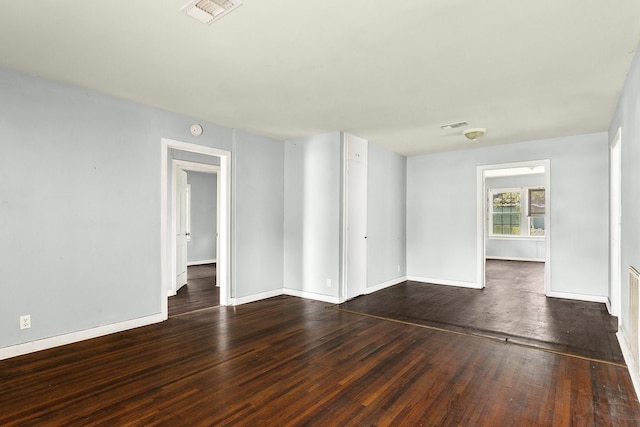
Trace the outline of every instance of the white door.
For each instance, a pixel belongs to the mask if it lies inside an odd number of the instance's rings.
[[[176,284],[175,289],[178,290],[187,283],[187,240],[188,236],[187,227],[187,223],[188,219],[187,214],[187,174],[183,169],[178,169],[176,179],[176,259]]]
[[[366,293],[367,273],[367,171],[368,164],[367,157],[368,144],[366,140],[350,135],[345,135],[346,172],[345,176],[346,182],[346,248],[345,252],[346,256],[346,290],[345,295],[347,300]]]

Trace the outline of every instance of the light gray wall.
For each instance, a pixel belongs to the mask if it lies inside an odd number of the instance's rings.
[[[543,172],[534,174],[510,176],[485,178],[485,186],[487,189],[502,188],[513,188],[536,187],[544,187],[545,181]]]
[[[501,258],[522,259],[544,261],[545,257],[545,241],[538,238],[527,238],[523,237],[516,239],[507,239],[499,237],[489,237],[489,233],[486,233],[486,258],[496,257]],[[544,174],[530,174],[524,175],[488,178],[485,179],[485,187],[488,195],[488,190],[494,189],[513,188],[540,187],[544,187],[545,182],[545,178]]]
[[[339,296],[340,260],[341,173],[341,135],[338,131],[326,134],[285,142],[285,172],[284,271],[284,288],[334,297]],[[331,287],[327,287],[327,279],[331,280]]]
[[[242,297],[282,289],[283,280],[283,261],[284,245],[283,236],[284,206],[284,143],[242,131],[235,131],[233,164],[235,188],[233,194],[232,216],[235,220],[233,227],[236,238],[233,242],[234,263],[232,269],[235,274],[235,297]]]
[[[406,276],[406,172],[407,158],[373,143],[369,143],[368,159],[367,244],[367,285],[370,287],[378,285]]]
[[[621,298],[621,315],[622,327],[625,331],[629,331],[629,319],[627,313],[629,301],[628,269],[631,265],[640,271],[640,227],[639,222],[640,212],[640,73],[640,45],[636,51],[617,109],[610,126],[609,139],[613,140],[618,128],[622,129],[621,135],[622,163],[622,204],[621,245],[621,277],[622,281]]]
[[[191,234],[187,249],[187,257],[188,263],[213,260],[216,260],[217,206],[217,174],[187,171],[187,179],[190,186],[191,204]]]
[[[537,240],[522,238],[518,240],[510,240],[502,238],[488,238],[486,248],[486,258],[534,261],[545,262],[545,244],[544,240]]]
[[[160,168],[161,138],[168,138],[232,151],[234,160],[232,232],[235,265],[239,273],[234,284],[240,296],[282,285],[283,143],[203,122],[204,135],[194,138],[188,131],[195,119],[0,68],[0,139],[3,151],[0,161],[0,271],[4,272],[0,285],[0,348],[156,314],[161,312],[160,267]],[[32,329],[19,331],[18,317],[26,314],[32,315]],[[263,218],[254,218],[257,211],[265,213]]]
[[[169,149],[168,162],[168,173],[170,176],[172,172],[171,169],[172,159],[188,161],[196,163],[200,163],[209,165],[220,166],[220,160],[218,157],[185,151],[171,148]]]
[[[409,276],[473,284],[477,284],[477,235],[476,176],[477,166],[533,160],[550,159],[551,186],[550,190],[551,284],[551,291],[600,296],[607,296],[608,270],[608,145],[606,133],[592,134],[519,143],[438,154],[410,157],[407,162],[407,270]]]

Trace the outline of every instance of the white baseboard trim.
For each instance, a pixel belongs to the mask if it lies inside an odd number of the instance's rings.
[[[240,305],[258,301],[270,298],[277,296],[284,294],[283,293],[282,289],[275,289],[277,290],[268,291],[250,295],[241,297],[238,297],[233,300],[231,305]]]
[[[439,279],[428,278],[416,276],[407,276],[406,280],[420,282],[424,283],[441,285],[462,287],[466,288],[481,289],[476,282],[454,281],[453,280]]]
[[[496,260],[515,261],[536,262],[540,262],[544,263],[546,259],[542,258],[531,258],[511,257],[489,256],[487,256],[486,259]]]
[[[372,286],[366,288],[365,294],[370,294],[381,290],[404,282],[408,280],[406,276],[394,279]]]
[[[633,358],[631,350],[624,333],[623,335],[620,329],[616,334],[617,338],[623,354],[624,359],[627,365],[628,370],[634,387],[637,399],[640,396],[640,368],[636,362]]]
[[[161,322],[168,318],[160,313],[153,315],[144,317],[79,331],[29,342],[3,348],[0,348],[0,360],[6,359],[51,348],[69,344],[94,338]]]
[[[284,294],[287,295],[319,301],[334,304],[339,304],[340,302],[338,297],[331,296],[327,295],[292,289],[284,288],[283,291]]]
[[[607,310],[610,315],[612,315],[612,311],[611,302],[609,298],[607,296],[606,306]],[[618,320],[620,323],[620,319],[618,315]],[[620,325],[619,326],[620,328]]]
[[[281,295],[286,295],[308,299],[335,304],[339,303],[338,297],[331,296],[292,289],[285,288],[259,293],[233,299],[231,305],[240,305],[257,301]]]
[[[550,291],[545,296],[564,299],[578,300],[582,301],[602,303],[606,304],[608,299],[606,296],[599,296],[583,294],[568,293],[564,292]]]
[[[187,262],[187,266],[194,266],[199,265],[212,264],[217,262],[217,260],[215,259],[211,259],[207,260],[204,260]]]

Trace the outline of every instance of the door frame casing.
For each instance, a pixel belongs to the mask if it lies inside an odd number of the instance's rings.
[[[545,218],[545,260],[544,273],[545,293],[548,297],[552,292],[551,281],[551,197],[551,173],[550,168],[551,164],[550,159],[542,159],[508,163],[477,166],[477,252],[478,256],[477,261],[477,280],[479,288],[485,288],[486,233],[488,232],[487,227],[487,203],[485,179],[485,171],[499,169],[506,169],[524,167],[544,166],[545,186],[545,196],[546,206],[544,220]]]
[[[231,220],[231,152],[224,150],[161,137],[161,154],[160,177],[161,181],[160,226],[161,282],[159,289],[161,297],[161,314],[164,319],[168,318],[168,296],[169,284],[171,279],[169,235],[171,231],[168,222],[169,197],[168,190],[168,168],[169,150],[172,149],[206,155],[219,158],[220,162],[218,178],[219,200],[218,214],[219,228],[219,252],[217,256],[217,281],[220,287],[220,305],[233,305],[231,275]]]
[[[607,300],[607,307],[610,314],[618,317],[618,322],[621,323],[621,295],[622,277],[621,242],[621,225],[622,207],[621,203],[622,187],[622,129],[618,128],[616,134],[609,144],[610,158],[610,205],[609,226],[610,230],[609,243],[609,296]]]

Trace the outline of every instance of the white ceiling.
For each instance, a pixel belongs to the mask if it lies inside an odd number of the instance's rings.
[[[188,0],[57,0],[27,1],[1,0],[0,27],[0,65],[88,88],[225,125],[285,140],[342,129],[407,155],[602,131],[607,129],[640,36],[640,0],[542,0],[525,2],[509,0],[406,0],[397,2],[365,0],[244,0],[244,5],[209,27],[177,11]],[[444,131],[439,125],[466,120],[470,127],[487,127],[487,134],[476,143],[467,142],[459,129]]]

